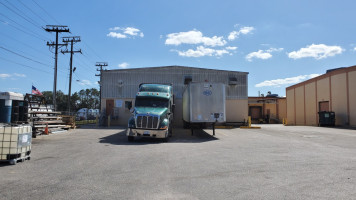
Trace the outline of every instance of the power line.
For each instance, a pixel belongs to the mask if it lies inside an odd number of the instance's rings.
[[[24,29],[28,29],[28,31],[35,35],[38,35],[47,39],[49,38],[44,37],[46,36],[40,35],[37,33],[31,30],[30,30],[26,27],[18,23],[5,15],[0,13],[0,15],[1,15],[11,21]]]
[[[44,9],[34,0],[31,0],[43,11],[51,18],[58,24],[62,24],[59,22],[53,17]]]
[[[89,67],[88,63],[84,63],[85,60],[86,62],[85,58],[84,61],[82,58],[78,57],[78,61],[82,64],[81,66],[94,73],[95,73],[97,72],[93,69]]]
[[[36,24],[29,20],[24,17],[9,7],[5,5],[5,4],[0,1],[0,5],[1,4],[17,15],[20,17],[33,25],[38,28],[41,29],[40,27],[41,27],[40,25]],[[11,6],[12,4],[10,3],[6,0],[4,1],[8,2]],[[23,14],[23,15],[27,16],[24,14]],[[15,8],[17,9],[16,6]]]
[[[27,4],[22,3],[21,0],[18,1],[32,13],[38,17],[40,19],[46,24],[50,24],[39,15],[30,8],[27,6],[25,5]]]
[[[40,69],[35,68],[31,66],[19,63],[2,57],[0,57],[0,59],[5,60],[5,61],[13,63],[21,66],[33,69],[39,71],[46,73],[52,74],[50,72]]]
[[[30,58],[17,53],[2,46],[0,46],[0,48],[4,50],[14,54],[18,56],[22,57],[26,59],[37,63],[48,67],[52,67],[51,66],[36,60]]]
[[[22,55],[6,48],[2,46],[0,46],[0,48],[11,53],[24,58],[31,61],[35,62],[48,67],[52,68],[51,66],[36,60],[30,58]],[[66,72],[62,70],[58,70],[61,71],[59,72],[66,73]]]
[[[36,24],[38,23],[30,17],[26,15],[26,13],[21,10],[15,6],[15,5],[11,3],[7,0],[5,0],[6,2],[18,11],[21,13],[19,14],[21,14],[30,20],[33,24],[34,25],[39,28],[41,29],[41,25],[40,24]]]
[[[7,22],[0,19],[0,22],[4,22],[3,23],[12,27],[22,32],[38,39],[43,41],[47,41],[41,38],[36,35],[33,34],[20,29],[20,28],[17,27]]]
[[[97,52],[93,50],[95,49],[93,49],[85,42],[83,42],[85,46],[86,45],[100,60],[106,60],[102,58],[97,54]]]
[[[40,51],[41,50],[36,49],[29,45],[10,36],[0,32],[0,35],[2,35],[6,37],[11,39],[12,40],[22,44],[23,45],[36,51],[39,53],[41,53],[43,55],[48,56],[48,55]]]
[[[50,17],[55,21],[58,23],[56,24],[62,24],[57,21],[59,20],[57,20],[52,16],[43,8],[34,0],[31,0],[41,9]],[[89,46],[89,44],[88,44],[84,41],[82,41],[84,45],[85,45],[97,56],[100,60],[104,60],[94,49]],[[72,34],[71,32],[70,34]],[[95,62],[94,60],[93,62]]]
[[[38,60],[41,60],[37,57],[29,54],[29,53],[16,49],[16,51],[12,50],[10,50],[3,45],[3,46],[5,49],[3,50],[7,49],[9,50],[5,50],[9,52],[11,51],[14,51],[13,55],[14,54],[16,53],[16,55],[21,56],[21,57],[27,54],[28,56],[32,57],[33,61],[34,60],[36,59],[38,62],[42,62]],[[49,66],[51,65],[47,65],[45,66]],[[15,52],[20,52],[18,53]],[[46,56],[48,56],[47,54]],[[18,55],[19,54],[21,55]]]

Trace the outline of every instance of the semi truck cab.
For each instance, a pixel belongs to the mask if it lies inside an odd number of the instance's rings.
[[[132,115],[128,122],[128,129],[127,131],[128,141],[134,141],[134,137],[142,137],[161,138],[167,141],[170,136],[172,136],[173,115],[174,111],[174,97],[173,92],[172,85],[156,84],[140,84],[138,92],[136,93],[134,109],[133,110]]]

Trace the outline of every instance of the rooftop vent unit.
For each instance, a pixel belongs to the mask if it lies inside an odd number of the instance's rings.
[[[338,68],[330,69],[325,72],[327,73],[338,70],[346,68],[347,67],[340,67]]]

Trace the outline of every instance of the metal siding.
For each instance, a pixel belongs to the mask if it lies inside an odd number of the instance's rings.
[[[134,98],[140,83],[172,83],[174,91],[175,97],[181,99],[185,85],[184,84],[184,77],[187,75],[191,75],[193,79],[192,82],[204,82],[206,81],[227,84],[226,99],[247,99],[247,72],[238,72],[217,70],[194,68],[173,66],[171,67],[164,67],[144,68],[120,70],[111,70],[103,71],[102,76],[102,98]],[[229,85],[229,76],[233,76],[237,78],[237,85]]]

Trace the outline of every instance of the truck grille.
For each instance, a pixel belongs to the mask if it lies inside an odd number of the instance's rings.
[[[136,119],[136,126],[137,128],[152,129],[157,129],[159,124],[158,125],[159,119],[159,117],[158,116],[146,115],[138,115]]]

